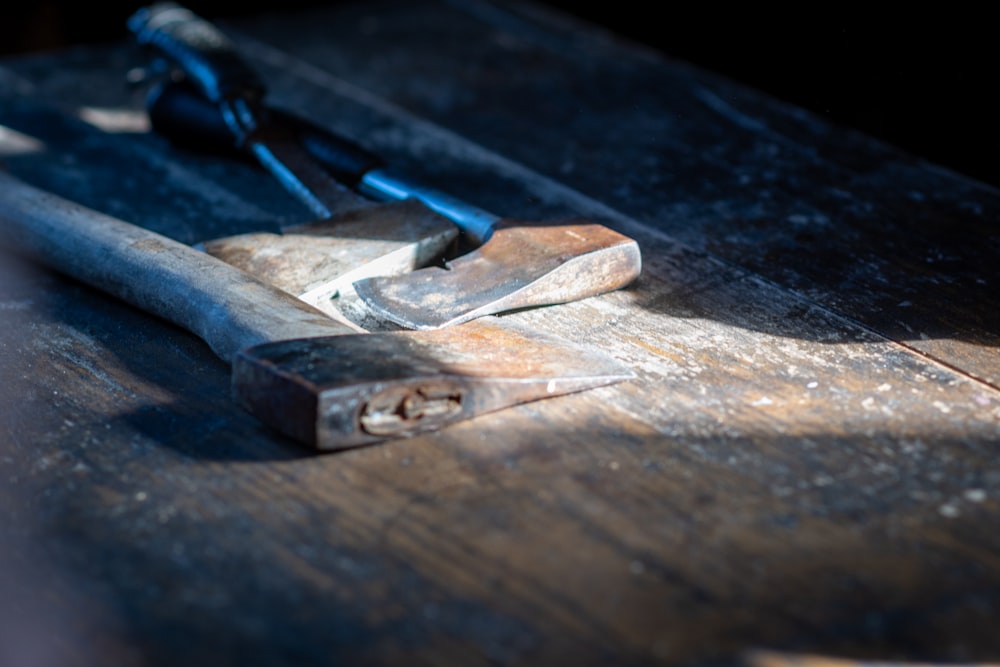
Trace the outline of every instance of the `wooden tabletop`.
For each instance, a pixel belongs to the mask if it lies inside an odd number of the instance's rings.
[[[229,369],[197,337],[5,250],[0,258],[0,507],[0,663],[79,665],[520,665],[771,664],[775,654],[851,660],[985,662],[1000,658],[1000,192],[720,78],[527,3],[419,2],[340,3],[329,8],[263,14],[222,24],[268,83],[271,102],[356,139],[403,170],[496,214],[532,220],[585,216],[637,239],[644,273],[630,288],[572,303],[507,316],[605,351],[637,373],[629,382],[507,409],[424,436],[320,456],[266,429],[229,399]],[[178,149],[148,130],[142,91],[124,82],[143,54],[122,41],[0,60],[0,158],[11,173],[67,198],[187,243],[309,219],[271,177],[248,162]]]

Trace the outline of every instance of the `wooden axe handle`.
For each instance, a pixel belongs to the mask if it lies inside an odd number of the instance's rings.
[[[286,293],[197,250],[156,233],[100,213],[34,187],[0,171],[0,236],[5,242],[53,268],[189,330],[199,336],[222,358],[230,363],[238,351],[256,344],[280,340],[357,333]]]

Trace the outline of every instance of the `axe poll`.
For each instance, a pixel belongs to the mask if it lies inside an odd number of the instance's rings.
[[[641,257],[637,242],[608,228],[583,220],[542,223],[503,219],[393,172],[376,156],[331,132],[301,123],[297,125],[298,147],[278,143],[259,132],[262,119],[274,114],[263,102],[265,87],[255,72],[240,58],[233,44],[214,26],[174,3],[159,3],[139,10],[127,22],[139,44],[152,46],[183,71],[205,101],[216,109],[192,114],[199,102],[189,93],[161,90],[151,105],[151,117],[157,130],[174,138],[194,133],[190,126],[196,124],[199,136],[222,134],[247,149],[294,194],[316,190],[309,183],[324,183],[312,167],[301,177],[297,172],[303,153],[311,153],[313,161],[321,155],[334,174],[360,191],[381,200],[417,200],[456,223],[478,248],[439,267],[432,266],[399,275],[359,277],[353,285],[372,313],[410,329],[432,329],[448,326],[486,315],[520,308],[561,303],[617,289],[631,283],[641,272]],[[285,113],[279,125],[291,126]],[[212,123],[213,112],[221,122]]]
[[[606,355],[494,316],[443,330],[360,334],[293,296],[207,254],[153,232],[76,204],[0,172],[0,241],[61,272],[185,328],[203,339],[218,356],[232,365],[232,397],[261,421],[317,450],[336,450],[439,429],[455,422],[525,402],[616,383],[634,375]]]

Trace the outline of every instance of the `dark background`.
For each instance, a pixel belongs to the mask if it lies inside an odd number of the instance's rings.
[[[565,0],[548,0],[548,4],[648,45],[668,55],[714,71],[893,144],[909,152],[1000,187],[1000,166],[996,158],[1000,144],[1000,103],[995,102],[997,43],[987,11],[938,6],[925,10],[873,11],[869,8],[810,3],[797,9],[734,8],[710,3],[686,5],[617,0],[607,3],[572,3]],[[9,54],[126,37],[124,21],[142,2],[118,0],[93,4],[51,0],[0,10],[0,53]],[[278,8],[291,10],[337,1],[295,0],[231,3],[207,0],[185,4],[207,19],[234,17]]]

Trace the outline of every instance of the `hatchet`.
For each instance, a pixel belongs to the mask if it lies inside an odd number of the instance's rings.
[[[339,178],[356,185],[358,190],[381,200],[416,199],[455,222],[478,248],[439,267],[430,267],[391,277],[373,277],[357,280],[353,286],[371,310],[382,317],[410,329],[430,329],[448,326],[489,314],[533,306],[561,303],[613,290],[631,283],[641,271],[641,256],[636,241],[602,226],[578,219],[546,224],[503,219],[393,172],[365,150],[332,133],[313,127],[298,147],[320,144],[339,170]],[[218,108],[220,133],[228,132],[246,147],[292,191],[301,191],[306,180],[295,177],[295,167],[302,161],[283,150],[276,150],[256,131],[269,109],[262,103],[265,89],[256,73],[241,59],[230,41],[214,26],[174,3],[160,3],[141,9],[128,20],[138,43],[153,46],[181,69],[205,99]],[[183,111],[198,104],[190,100],[168,109],[169,102],[184,96],[160,94],[151,115],[158,130],[175,136],[185,134],[189,115]]]
[[[512,405],[615,383],[632,377],[632,373],[607,356],[499,318],[486,318],[444,330],[359,334],[297,298],[203,252],[40,190],[0,171],[0,241],[68,275],[195,333],[220,357],[232,365],[232,396],[258,419],[290,437],[319,450],[336,450],[429,431]]]

